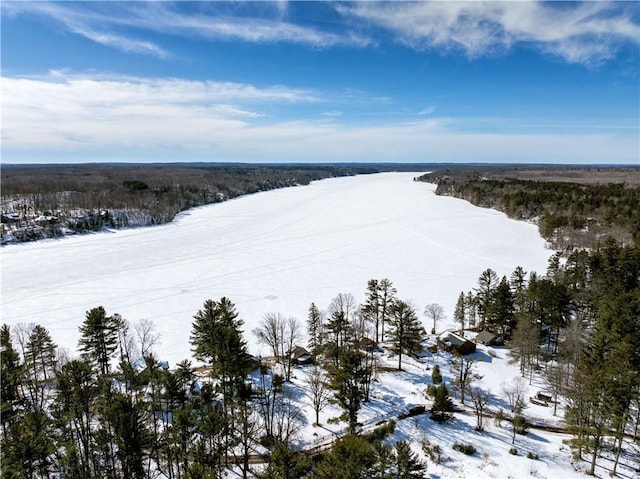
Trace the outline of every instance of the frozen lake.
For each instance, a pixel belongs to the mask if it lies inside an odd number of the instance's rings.
[[[511,220],[501,213],[472,206],[465,201],[434,195],[435,185],[412,181],[420,173],[388,173],[323,180],[310,185],[256,194],[184,212],[173,223],[160,226],[95,234],[3,247],[0,252],[2,268],[1,314],[3,323],[37,322],[48,329],[58,344],[74,352],[86,311],[102,304],[109,314],[118,313],[132,321],[145,318],[153,321],[162,339],[156,354],[172,364],[190,356],[189,338],[192,318],[206,299],[231,298],[245,322],[245,336],[253,353],[262,352],[251,332],[266,312],[278,312],[304,321],[311,301],[324,309],[338,293],[349,292],[362,302],[368,279],[391,278],[400,298],[413,301],[420,313],[426,303],[441,303],[450,319],[459,293],[474,287],[481,272],[490,267],[500,275],[509,275],[517,265],[543,273],[551,253],[533,225]]]

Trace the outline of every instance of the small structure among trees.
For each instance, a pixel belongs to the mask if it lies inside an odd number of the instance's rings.
[[[487,330],[483,330],[477,335],[475,339],[476,344],[482,344],[488,346],[498,345],[501,341],[499,335]]]
[[[446,331],[437,338],[438,347],[441,349],[451,353],[456,352],[461,355],[471,354],[476,352],[476,344],[473,342],[451,331]]]

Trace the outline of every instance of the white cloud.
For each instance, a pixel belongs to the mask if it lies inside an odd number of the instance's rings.
[[[432,105],[426,107],[417,113],[419,114],[417,115],[429,115],[433,114],[436,110],[437,109],[436,106]]]
[[[163,58],[169,56],[165,49],[150,41],[136,39],[128,35],[119,34],[108,30],[111,26],[111,17],[97,11],[70,8],[63,3],[35,2],[5,2],[2,6],[3,14],[14,15],[25,13],[42,15],[53,19],[63,25],[68,31],[82,36],[94,42],[130,53],[147,54]]]
[[[336,114],[330,122],[325,119],[288,121],[270,115],[262,116],[261,108],[276,105],[316,105],[320,108],[330,102],[314,92],[283,87],[260,88],[246,84],[190,81],[181,79],[144,79],[128,77],[74,75],[60,70],[44,78],[2,78],[2,137],[3,161],[8,163],[30,158],[32,162],[54,158],[58,161],[142,161],[147,158],[156,160],[172,152],[181,152],[171,160],[248,161],[436,161],[635,162],[639,155],[636,130],[592,129],[582,133],[556,129],[551,133],[523,134],[496,124],[490,133],[473,132],[469,120],[430,117],[410,122],[378,122],[374,125],[345,122]]]
[[[390,31],[396,40],[418,50],[426,49],[463,50],[470,58],[498,51],[506,51],[516,44],[525,44],[554,54],[571,63],[597,64],[610,58],[621,43],[639,44],[640,38],[640,29],[631,4],[602,2],[568,3],[552,2],[441,2],[358,2],[354,4],[337,6],[338,11],[348,17],[352,17]]]
[[[63,2],[4,2],[3,12],[10,15],[24,13],[42,15],[62,24],[65,28],[92,41],[128,52],[165,57],[170,54],[156,43],[135,39],[129,31],[125,34],[126,28],[142,30],[156,33],[224,40],[237,40],[256,43],[272,43],[283,42],[303,44],[316,48],[326,48],[338,45],[366,46],[371,43],[368,38],[352,32],[335,33],[327,32],[305,25],[299,25],[285,21],[287,2],[279,2],[273,5],[275,13],[263,17],[233,14],[222,14],[215,10],[202,9],[198,12],[187,13],[168,2],[108,2],[101,4],[90,2],[67,4]],[[215,1],[212,8],[219,6]]]

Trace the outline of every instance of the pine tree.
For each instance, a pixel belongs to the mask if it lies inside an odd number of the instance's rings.
[[[462,334],[464,329],[465,317],[465,296],[464,292],[461,292],[456,303],[454,311],[454,322],[460,324],[460,333]]]
[[[498,282],[497,274],[491,269],[486,269],[480,276],[478,280],[478,285],[475,290],[476,294],[475,295],[478,315],[480,315],[480,327],[483,327],[486,313],[490,303],[492,301],[495,290],[499,283]]]
[[[392,327],[390,338],[398,353],[398,369],[402,370],[402,353],[413,354],[422,351],[425,334],[424,329],[412,305],[406,302],[398,300],[394,304],[390,312],[388,321]]]
[[[468,328],[472,329],[476,328],[477,318],[477,301],[472,292],[470,290],[465,297],[465,309],[467,320]]]
[[[443,379],[440,369],[439,365],[435,364],[433,368],[432,373],[432,384],[437,385],[442,383]]]
[[[104,308],[100,306],[87,311],[84,321],[80,328],[81,337],[79,341],[79,349],[83,358],[97,367],[100,374],[105,375],[109,373],[111,359],[118,346],[118,327],[117,322],[113,320],[113,317],[107,316]]]
[[[385,342],[385,336],[384,327],[387,322],[393,305],[396,299],[396,294],[397,292],[390,279],[384,278],[379,281],[380,316],[380,325],[381,329],[380,338],[380,342]]]
[[[378,280],[374,279],[370,279],[367,284],[366,294],[366,298],[365,302],[362,306],[362,315],[365,320],[371,324],[374,332],[374,340],[377,345],[380,341],[381,325],[381,308],[380,285]]]
[[[426,466],[411,449],[410,445],[405,441],[397,441],[395,447],[395,455],[393,467],[392,477],[399,479],[425,479]]]
[[[20,393],[20,386],[22,374],[22,366],[20,362],[19,354],[14,350],[11,337],[9,325],[3,324],[0,330],[0,375],[1,379],[0,384],[0,418],[2,422],[3,432],[3,436],[7,436],[7,429],[17,420],[17,416],[21,407],[22,399]]]
[[[243,338],[241,328],[243,321],[239,319],[233,303],[227,298],[223,297],[220,301],[206,300],[202,309],[196,313],[192,327],[191,342],[196,359],[208,362],[211,368],[211,377],[215,379],[219,391],[222,395],[222,413],[224,445],[224,451],[226,455],[231,449],[233,439],[232,434],[234,430],[234,417],[233,412],[235,407],[248,399],[244,381],[250,369],[250,358]]]
[[[440,384],[434,388],[434,397],[431,409],[431,419],[432,419],[438,422],[444,422],[451,419],[453,410],[453,403],[450,398],[448,390],[445,384]]]
[[[320,479],[334,479],[339,478],[362,479],[367,479],[374,477],[377,463],[379,459],[376,453],[375,447],[365,438],[352,434],[348,434],[342,438],[338,439],[327,453],[325,453],[315,469],[313,477]]]
[[[63,468],[66,477],[82,478],[87,477],[95,477],[97,473],[96,457],[93,450],[94,446],[94,434],[93,427],[95,419],[95,407],[99,392],[90,363],[79,360],[72,360],[61,367],[57,373],[57,389],[52,411],[54,417],[61,430],[61,438],[65,447],[65,454]]]
[[[38,408],[42,408],[47,398],[46,393],[50,388],[49,382],[53,379],[55,372],[57,346],[53,341],[48,331],[40,325],[36,325],[32,330],[29,336],[25,351],[25,358],[24,368],[26,375],[27,385],[31,396],[31,400]]]
[[[258,479],[297,479],[306,476],[312,465],[311,459],[306,456],[306,454],[292,450],[291,447],[283,443],[278,443],[271,454],[271,459],[267,467],[263,473],[257,475]]]
[[[491,331],[500,333],[502,337],[506,339],[510,338],[515,322],[515,306],[513,296],[509,284],[504,276],[493,292],[490,302],[486,305],[484,314],[485,320],[485,324]]]
[[[338,419],[348,420],[349,430],[352,434],[356,430],[358,413],[365,398],[363,383],[368,374],[364,353],[358,350],[352,349],[346,351],[341,357],[340,364],[332,369],[331,374],[331,386],[335,391],[335,402],[343,409],[343,413]]]
[[[320,352],[323,342],[322,335],[323,337],[323,312],[312,302],[309,308],[307,319],[308,343],[308,347],[313,357],[316,357]]]
[[[338,311],[334,311],[326,324],[324,328],[332,337],[332,344],[334,363],[336,365],[340,364],[342,350],[346,347],[346,344],[350,335],[350,325],[346,313],[339,310]]]

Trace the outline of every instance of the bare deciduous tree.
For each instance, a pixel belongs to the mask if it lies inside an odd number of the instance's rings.
[[[285,318],[281,313],[268,313],[253,331],[260,343],[264,344],[270,348],[276,360],[282,363],[284,370],[285,380],[290,380],[291,373],[291,369],[294,359],[292,355],[296,342],[302,339],[303,327],[299,320],[293,317]]]
[[[432,330],[432,334],[435,334],[437,326],[437,323],[445,318],[445,315],[443,306],[437,303],[432,303],[426,305],[424,309],[424,315],[428,318],[432,320],[433,324]]]
[[[487,405],[492,395],[489,392],[478,387],[468,387],[468,395],[471,399],[476,416],[477,422],[476,431],[484,431],[484,425],[483,420],[484,414],[487,408]]]
[[[134,326],[135,333],[138,341],[142,356],[147,357],[153,354],[153,347],[158,343],[159,336],[156,332],[154,323],[152,321],[143,318],[135,323]]]
[[[309,396],[309,402],[315,413],[315,424],[320,425],[319,414],[330,402],[332,391],[323,370],[319,366],[314,365],[310,372],[306,382]]]

